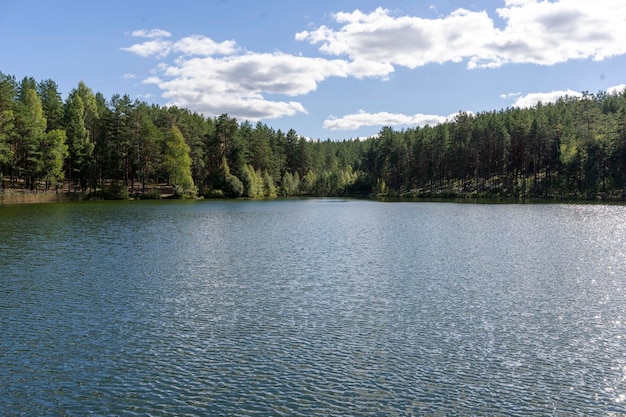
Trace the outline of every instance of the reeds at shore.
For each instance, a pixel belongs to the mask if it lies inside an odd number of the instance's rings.
[[[67,196],[65,193],[53,191],[35,191],[16,189],[6,189],[0,192],[0,204],[26,204],[35,203],[58,202],[67,200]]]

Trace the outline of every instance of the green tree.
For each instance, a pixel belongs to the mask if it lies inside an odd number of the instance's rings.
[[[270,169],[271,175],[275,178],[280,178],[285,173],[286,169],[286,152],[285,150],[286,138],[284,134],[280,129],[270,136],[270,143],[269,141],[272,156],[271,159],[272,165]]]
[[[231,118],[226,114],[222,114],[213,123],[214,127],[210,133],[210,135],[207,139],[206,167],[207,167],[209,177],[222,168],[222,159],[227,156],[232,162],[234,154],[243,153],[237,140],[238,132],[238,126],[236,118]],[[240,163],[245,161],[236,161],[236,165]]]
[[[13,150],[10,144],[13,142],[14,130],[14,118],[12,110],[0,110],[0,190],[4,189],[4,173],[12,161],[13,159]]]
[[[121,96],[116,94],[111,99],[112,120],[108,122],[107,137],[108,147],[111,157],[109,161],[111,170],[115,181],[122,180],[125,186],[133,185],[134,173],[137,164],[137,160],[139,136],[139,131],[138,121],[135,117],[135,113],[136,103],[133,102],[128,95]]]
[[[85,109],[82,98],[74,90],[68,97],[65,104],[65,121],[68,149],[68,155],[66,163],[67,177],[69,181],[68,187],[74,182],[75,186],[79,184],[83,193],[86,189],[88,176],[94,145],[89,138],[89,133],[85,125],[85,118],[84,120]],[[69,187],[68,191],[72,190]]]
[[[310,171],[314,170],[315,166],[315,159],[313,153],[315,143],[308,141],[305,137],[300,137],[297,144],[296,154],[297,160],[297,170],[301,176],[303,176]]]
[[[58,90],[58,85],[52,79],[47,79],[37,83],[37,92],[40,98],[43,110],[47,123],[47,132],[57,129],[61,129],[63,126],[64,109],[61,95]]]
[[[246,147],[249,153],[248,160],[256,170],[264,171],[271,168],[272,163],[271,159],[272,153],[270,146],[270,137],[272,133],[270,128],[266,125],[260,122],[258,122],[253,130]]]
[[[17,90],[17,84],[14,76],[5,75],[0,70],[0,111],[11,110],[14,108],[16,98]]]
[[[84,81],[80,81],[77,88],[72,91],[71,94],[76,94],[81,98],[83,105],[83,117],[85,126],[89,132],[90,138],[94,138],[98,127],[98,121],[99,117],[97,100],[95,95],[91,89],[85,85]]]
[[[293,174],[289,172],[285,172],[282,178],[281,191],[281,195],[286,196],[292,196],[297,195],[300,184],[300,179],[298,173]]]
[[[164,165],[169,178],[170,184],[174,185],[175,195],[184,198],[193,198],[198,194],[194,184],[191,171],[191,166],[192,160],[189,154],[190,150],[181,132],[176,126],[172,126],[171,130],[165,139],[165,150]]]
[[[15,78],[4,74],[0,71],[0,191],[4,186],[4,173],[8,172],[14,157],[14,151],[12,145],[14,141],[15,131],[15,117],[14,113],[15,107],[16,85]]]
[[[45,188],[48,189],[52,186],[55,186],[64,179],[64,171],[63,167],[64,161],[68,154],[68,148],[66,142],[66,131],[59,129],[55,129],[47,133],[42,143],[41,149],[42,151],[42,167],[41,176],[45,181]]]
[[[144,103],[138,108],[140,120],[138,151],[139,170],[138,174],[141,181],[144,192],[147,182],[154,174],[158,172],[161,161],[159,150],[163,139],[161,133],[153,121],[150,114],[150,108]]]
[[[318,180],[318,175],[314,171],[310,170],[302,179],[300,183],[300,194],[311,195],[315,194]]]
[[[35,90],[22,85],[16,120],[17,134],[17,143],[15,155],[15,164],[22,173],[25,182],[25,186],[31,189],[35,189],[36,181],[40,178],[40,174],[43,170],[43,166],[41,145],[45,138],[46,126],[46,120],[44,116],[40,100]]]
[[[240,178],[243,185],[243,196],[250,198],[260,198],[264,196],[263,179],[259,172],[255,170],[253,166],[247,163],[241,170],[241,174]]]
[[[284,140],[284,144],[285,160],[286,170],[293,173],[298,171],[302,168],[299,163],[298,152],[298,145],[299,137],[294,129],[290,129],[287,133]]]
[[[27,100],[26,95],[28,90],[32,90],[37,91],[37,85],[36,80],[32,77],[24,77],[17,85],[17,97],[18,101],[23,102]]]
[[[275,198],[277,195],[277,191],[275,182],[273,178],[268,171],[264,171],[262,176],[263,184],[263,189],[265,197],[271,198]]]
[[[222,157],[222,162],[216,175],[216,179],[214,182],[215,189],[220,189],[226,197],[236,198],[244,195],[244,184],[239,178],[231,173],[226,157]]]

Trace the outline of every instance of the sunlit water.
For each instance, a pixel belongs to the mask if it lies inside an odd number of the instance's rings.
[[[210,415],[431,415],[606,416],[626,414],[626,206],[581,205],[482,205],[435,203],[385,203],[351,200],[285,200],[248,202],[135,202],[0,206],[0,415],[142,415],[159,416]]]

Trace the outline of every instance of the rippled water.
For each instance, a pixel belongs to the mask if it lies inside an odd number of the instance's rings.
[[[437,203],[384,203],[350,200],[286,200],[246,202],[135,202],[0,206],[0,415],[231,415],[556,415],[624,415],[626,410],[626,207],[594,205],[476,205]]]

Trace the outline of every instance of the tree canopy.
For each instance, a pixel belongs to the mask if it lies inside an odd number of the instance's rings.
[[[306,139],[292,130],[282,132],[260,122],[238,121],[225,113],[212,119],[176,106],[159,106],[116,94],[108,100],[80,81],[63,102],[55,81],[25,78],[18,83],[14,77],[0,73],[0,175],[3,186],[33,189],[61,188],[85,194],[115,186],[140,196],[150,184],[168,184],[177,196],[192,197],[196,195],[259,198],[306,195],[325,196],[381,194],[399,196],[431,197],[594,198],[623,199],[626,193],[626,92],[584,94],[580,97],[564,97],[553,103],[539,104],[532,108],[510,108],[473,114],[461,112],[451,120],[437,125],[397,130],[384,126],[376,136],[364,140],[348,139],[339,142]]]

